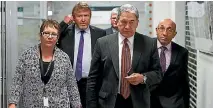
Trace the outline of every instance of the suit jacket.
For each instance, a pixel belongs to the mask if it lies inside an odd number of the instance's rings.
[[[164,74],[163,79],[160,84],[151,94],[152,96],[151,95],[152,108],[189,108],[189,84],[187,67],[188,61],[188,51],[184,48],[177,44],[173,42],[171,44],[172,49],[171,56],[171,61],[169,66],[167,70]],[[157,44],[157,39],[155,39],[155,44],[156,52],[158,55]]]
[[[104,31],[106,31],[106,35],[109,35],[114,33],[112,27],[108,28]]]
[[[99,39],[98,40],[95,46],[89,75],[87,82],[87,108],[114,108],[118,92],[119,78],[119,54],[118,37],[118,33],[116,33],[104,37]],[[155,56],[153,54],[154,50],[153,49],[154,42],[153,39],[138,33],[135,33],[134,42],[132,66],[132,72],[135,72],[143,74],[147,76],[146,84],[141,84],[134,86],[135,85],[130,85],[131,96],[134,108],[150,108],[150,93],[149,86],[152,85],[158,84],[161,80],[162,77],[160,72],[158,71],[160,67],[159,63],[155,60],[159,59]]]
[[[74,55],[75,39],[75,24],[68,25],[64,22],[62,21],[60,24],[61,29],[60,38],[59,38],[57,46],[62,49],[65,53],[67,53],[70,58],[72,64],[73,66],[74,59]],[[96,42],[97,39],[106,35],[106,32],[103,30],[99,28],[92,26],[88,26],[90,27],[91,39],[91,52],[93,52],[94,46]]]
[[[44,107],[43,104],[43,88],[45,88],[46,89],[49,102],[49,107],[60,108],[70,108],[70,104],[72,108],[80,108],[81,104],[80,102],[80,98],[75,77],[73,76],[73,72],[71,64],[68,55],[62,51],[58,48],[55,48],[54,59],[54,68],[51,76],[50,79],[46,85],[45,86],[41,79],[40,65],[39,61],[40,57],[39,49],[38,45],[35,45],[35,46],[28,49],[23,52],[19,59],[15,74],[13,79],[11,88],[10,89],[8,103],[13,103],[18,104],[18,103],[21,98],[23,103],[20,103],[22,107],[23,108],[30,108],[35,107],[40,108]]]

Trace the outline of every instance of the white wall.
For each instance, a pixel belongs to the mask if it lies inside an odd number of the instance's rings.
[[[176,24],[177,28],[177,34],[174,40],[172,41],[174,41],[182,46],[186,47],[185,46],[185,1],[154,1],[153,4],[153,36],[156,37],[156,33],[155,29],[161,20],[168,18],[172,19]]]
[[[142,33],[146,35],[149,35],[149,31],[150,32],[153,30],[148,26],[152,23],[149,19],[150,15],[149,13],[149,9],[152,9],[147,5],[151,2],[141,1],[88,1],[87,3],[91,6],[105,6],[103,7],[112,6],[120,6],[124,4],[131,4],[135,6],[139,11],[139,24],[137,30],[137,32]],[[52,5],[53,10],[53,14],[52,18],[60,22],[61,21],[62,21],[65,15],[70,14],[71,14],[72,10],[72,9],[77,2],[75,1],[53,1],[52,3],[53,7]]]
[[[154,1],[153,4],[153,36],[156,37],[156,33],[155,29],[161,20],[167,18],[172,18],[171,11],[171,10],[173,7],[171,5],[171,1],[163,1],[165,2],[159,1]]]
[[[212,99],[213,101],[213,88],[212,84],[213,80],[213,54],[204,53],[200,51],[197,48],[197,108],[212,108],[213,104]],[[183,1],[165,1],[167,2],[154,1],[153,4],[153,34],[156,34],[155,29],[155,28],[162,19],[169,18],[176,22],[177,26],[177,31],[178,33],[175,38],[174,41],[179,44],[185,47],[185,2]],[[203,46],[207,45],[206,43],[201,43],[201,42],[197,45],[199,46],[202,44]]]
[[[213,55],[209,54],[206,54],[198,51],[197,56],[198,57],[197,62],[198,60],[197,69],[197,108],[212,108],[213,104],[212,99],[213,101],[213,88],[212,84],[213,80],[213,65],[212,67],[213,61]]]

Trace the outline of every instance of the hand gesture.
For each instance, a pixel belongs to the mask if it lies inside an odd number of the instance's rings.
[[[144,80],[144,76],[142,74],[136,73],[134,73],[129,76],[125,77],[128,81],[130,84],[135,85],[141,84]]]
[[[64,17],[64,22],[67,24],[71,24],[73,21],[73,16],[72,15],[68,15]]]

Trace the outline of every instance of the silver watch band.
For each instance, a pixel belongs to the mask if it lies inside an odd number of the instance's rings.
[[[147,77],[145,76],[147,75],[141,74],[144,76],[144,80],[140,83],[142,84],[146,84]]]

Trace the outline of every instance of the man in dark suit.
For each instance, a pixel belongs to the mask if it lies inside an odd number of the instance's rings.
[[[111,15],[110,19],[111,23],[111,27],[106,29],[106,35],[112,34],[116,32],[117,32],[118,28],[117,27],[117,21],[116,23],[118,12],[118,8],[119,7],[115,8],[111,11]]]
[[[58,47],[62,49],[63,51],[67,53],[70,58],[77,81],[78,87],[83,108],[85,108],[86,100],[86,86],[88,74],[89,73],[90,63],[91,62],[93,49],[97,39],[106,35],[105,31],[96,27],[89,25],[90,24],[91,14],[91,10],[86,2],[78,2],[74,7],[72,13],[73,16],[66,16],[60,25],[61,25],[61,33],[60,37],[58,41]],[[69,25],[68,24],[70,23],[70,19],[74,21],[75,22]]]
[[[158,53],[159,54],[160,62],[162,70],[163,75],[163,79],[160,84],[156,89],[151,92],[151,108],[189,108],[189,85],[187,68],[188,60],[188,52],[186,49],[179,45],[173,42],[172,41],[176,34],[176,24],[170,19],[165,19],[161,21],[156,29],[157,34],[157,38],[155,41],[156,53]]]
[[[137,33],[136,30],[139,21],[139,17],[138,10],[133,6],[129,4],[125,4],[119,8],[118,17],[118,26],[119,32],[114,34],[108,35],[104,37],[97,40],[94,50],[93,57],[91,63],[90,71],[87,82],[87,108],[150,108],[150,91],[149,87],[153,85],[157,85],[161,80],[162,76],[161,75],[159,62],[155,62],[158,60],[158,56],[154,56],[154,43],[153,39],[141,34]]]

